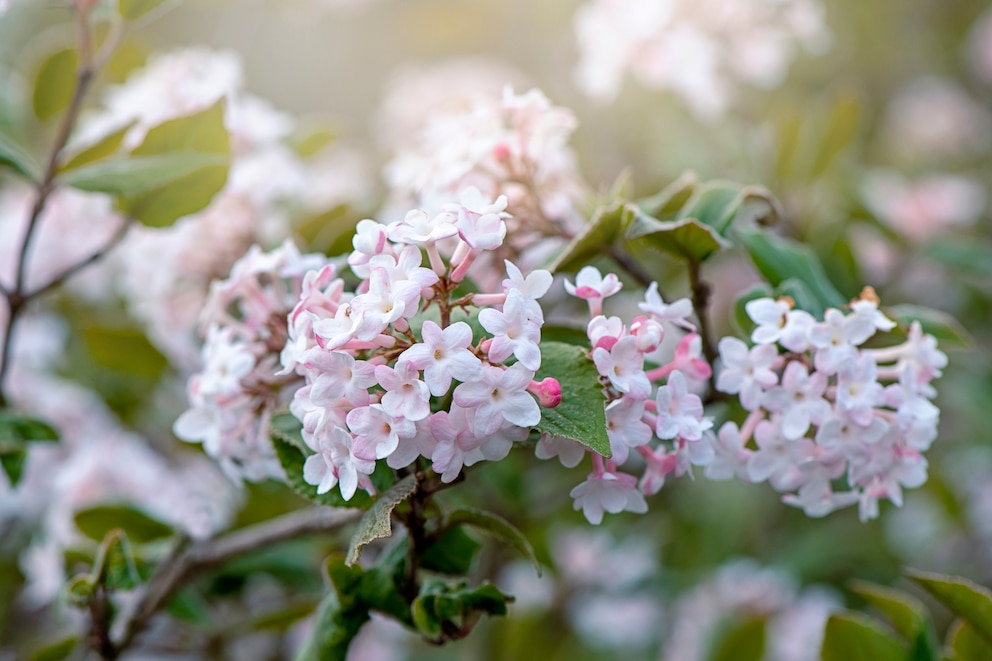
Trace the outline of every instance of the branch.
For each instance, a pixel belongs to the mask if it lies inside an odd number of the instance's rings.
[[[710,393],[715,393],[716,376],[713,367],[718,356],[713,340],[709,314],[710,297],[712,292],[709,284],[701,280],[701,267],[699,262],[695,260],[688,260],[688,274],[694,310],[699,322],[699,334],[701,338],[703,355],[711,367],[711,373],[709,381],[709,387]]]
[[[68,267],[62,272],[43,285],[32,291],[23,295],[26,300],[31,300],[42,295],[55,288],[77,273],[106,256],[126,235],[132,224],[131,218],[125,218],[118,229],[111,237],[106,244],[82,260]]]
[[[123,632],[114,644],[111,655],[104,655],[104,659],[115,659],[128,648],[135,638],[148,624],[151,619],[188,580],[202,572],[245,554],[285,541],[312,534],[330,532],[358,518],[363,514],[362,510],[319,507],[290,513],[272,520],[235,531],[215,539],[189,544],[181,539],[167,557],[160,562],[133,609],[124,616]]]

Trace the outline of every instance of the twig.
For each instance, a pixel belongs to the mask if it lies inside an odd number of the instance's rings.
[[[701,338],[703,355],[712,368],[718,355],[713,339],[709,315],[709,305],[712,291],[709,284],[701,280],[701,267],[699,262],[695,260],[688,260],[688,275],[692,298],[693,307],[699,322],[699,334]],[[715,371],[711,371],[709,382],[709,389],[711,393],[716,392],[716,382]]]
[[[245,528],[211,540],[192,544],[178,543],[167,557],[160,562],[122,627],[122,634],[114,643],[110,654],[104,654],[104,659],[115,659],[128,648],[135,638],[148,624],[150,620],[189,579],[202,572],[245,554],[285,541],[312,534],[332,531],[360,517],[363,511],[355,509],[334,509],[322,507],[293,512],[272,520]]]
[[[92,253],[81,261],[70,266],[47,282],[29,293],[23,295],[25,299],[32,300],[57,287],[75,274],[101,259],[125,237],[132,224],[131,218],[125,218],[115,233],[108,240],[106,244]]]

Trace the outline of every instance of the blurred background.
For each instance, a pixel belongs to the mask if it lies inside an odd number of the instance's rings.
[[[816,520],[784,505],[766,484],[673,480],[652,501],[649,515],[616,515],[594,528],[569,506],[575,474],[523,452],[472,470],[473,491],[453,489],[448,502],[483,503],[513,521],[531,538],[546,569],[541,580],[506,548],[488,546],[475,576],[491,578],[518,598],[509,618],[484,622],[473,637],[442,649],[427,647],[397,626],[375,619],[356,645],[355,659],[658,659],[716,659],[732,634],[754,619],[766,622],[765,658],[786,661],[815,658],[825,613],[840,606],[861,606],[845,587],[852,577],[897,585],[903,565],[949,572],[992,584],[992,330],[992,228],[988,200],[992,175],[992,7],[987,2],[922,0],[678,1],[636,11],[606,0],[557,2],[421,0],[193,0],[166,4],[158,16],[129,33],[103,75],[79,132],[120,110],[123,94],[147,66],[172,71],[141,103],[169,105],[169,88],[203,87],[245,100],[245,153],[266,150],[266,130],[294,148],[290,160],[261,160],[243,181],[255,193],[272,186],[270,197],[223,198],[198,215],[214,220],[176,225],[169,236],[133,235],[108,260],[32,311],[15,343],[15,403],[53,421],[72,441],[69,450],[33,458],[17,489],[0,481],[0,658],[13,659],[79,619],[56,597],[80,535],[71,529],[74,510],[131,492],[169,521],[185,506],[209,529],[243,525],[303,504],[285,486],[270,480],[233,489],[193,446],[178,443],[167,430],[184,407],[184,382],[198,360],[195,319],[210,278],[222,277],[251,242],[271,246],[292,235],[313,250],[341,252],[357,219],[390,212],[398,182],[391,164],[407,150],[432,146],[418,137],[432,118],[496,98],[507,83],[520,93],[536,87],[578,119],[568,141],[586,192],[579,206],[586,215],[625,172],[631,196],[651,195],[690,168],[703,177],[766,185],[784,204],[780,232],[811,244],[839,290],[850,297],[870,283],[886,304],[914,303],[937,308],[957,321],[941,342],[951,361],[939,382],[940,438],[929,453],[930,481],[870,523],[861,523],[852,508]],[[178,604],[180,639],[210,650],[204,658],[284,658],[305,629],[307,607],[319,599],[318,559],[343,542],[325,539],[290,544],[201,579]],[[41,150],[53,128],[32,113],[32,92],[41,62],[73,39],[68,12],[55,3],[15,0],[0,21],[0,128]],[[200,494],[174,494],[157,504],[138,483],[113,492],[114,470],[76,449],[100,436],[102,452],[131,452],[150,480],[195,475]],[[731,302],[756,279],[745,258],[730,251],[707,263],[719,335],[734,333]],[[66,237],[106,230],[100,202],[68,200],[53,209],[45,255],[65,255],[79,248]],[[27,196],[11,179],[0,179],[0,274],[8,278]],[[658,267],[674,292],[686,289],[676,269]],[[163,646],[155,658],[190,658]],[[646,26],[667,24],[658,38]]]

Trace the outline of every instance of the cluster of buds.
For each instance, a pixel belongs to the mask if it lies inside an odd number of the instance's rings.
[[[498,293],[471,293],[467,276],[479,257],[500,247],[506,235],[506,198],[486,199],[477,189],[468,188],[456,204],[444,204],[438,214],[413,209],[400,221],[385,225],[369,219],[358,223],[348,264],[360,283],[349,293],[332,264],[306,273],[300,298],[289,316],[288,341],[282,353],[283,373],[295,372],[305,377],[305,385],[296,392],[290,408],[303,425],[303,439],[314,452],[304,464],[304,479],[321,494],[337,486],[346,501],[359,489],[375,492],[370,477],[379,459],[394,469],[404,469],[424,457],[445,483],[455,481],[464,466],[505,457],[514,442],[524,440],[541,419],[540,405],[555,406],[561,401],[561,389],[556,380],[533,381],[541,363],[540,338],[544,317],[538,301],[553,283],[550,273],[538,270],[525,277],[510,261]]]
[[[755,482],[769,481],[788,504],[800,507],[810,516],[821,516],[858,502],[862,521],[878,517],[878,501],[884,497],[901,506],[903,488],[916,488],[927,480],[927,462],[922,455],[936,438],[939,410],[931,401],[936,393],[930,383],[947,363],[947,357],[937,349],[934,337],[923,333],[918,322],[911,324],[906,343],[886,348],[861,347],[877,331],[889,331],[897,325],[878,310],[878,297],[867,287],[846,311],[827,309],[822,323],[806,312],[794,309],[791,299],[757,299],[746,304],[746,312],[757,325],[752,334],[753,348],[734,338],[722,338],[719,347],[723,368],[716,385],[724,393],[738,395],[741,405],[750,413],[740,429],[729,421],[719,431],[717,448],[725,477],[737,476]],[[845,491],[834,491],[835,483],[846,475]],[[752,438],[756,449],[747,449]]]
[[[713,444],[707,433],[713,422],[703,416],[703,401],[689,389],[691,381],[704,381],[711,376],[711,367],[700,357],[701,341],[688,318],[694,313],[691,302],[685,298],[666,305],[653,282],[639,306],[644,313],[627,325],[619,316],[603,316],[603,299],[618,292],[622,285],[615,274],[604,275],[589,265],[578,272],[575,284],[566,281],[567,292],[588,302],[591,319],[587,327],[591,357],[599,373],[606,401],[606,422],[612,457],[608,459],[590,452],[593,471],[586,480],[571,491],[575,510],[581,509],[590,523],[599,524],[605,512],[647,512],[644,496],[656,494],[670,473],[680,476],[691,471],[692,465],[707,466],[714,457]],[[571,440],[546,436],[539,441],[535,452],[542,460],[556,455],[565,467],[576,467],[585,457],[587,448]],[[673,356],[667,361],[659,357],[667,325],[689,331],[680,339]],[[640,479],[617,468],[627,463],[638,463],[637,454],[644,469]]]
[[[190,378],[187,389],[191,407],[176,420],[173,429],[176,436],[186,441],[203,443],[206,453],[216,460],[232,479],[257,481],[272,477],[281,478],[283,473],[269,439],[269,422],[274,411],[285,406],[300,381],[298,376],[279,372],[279,357],[287,338],[286,319],[304,288],[304,275],[326,263],[322,255],[300,253],[293,243],[287,240],[282,246],[267,254],[255,245],[236,263],[227,279],[213,283],[200,321],[207,337],[202,352],[203,369]]]

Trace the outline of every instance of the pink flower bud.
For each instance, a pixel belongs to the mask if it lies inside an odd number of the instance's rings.
[[[527,390],[538,397],[541,406],[547,408],[553,408],[559,405],[562,400],[562,392],[560,384],[557,380],[551,377],[547,377],[542,382],[532,381]]]

